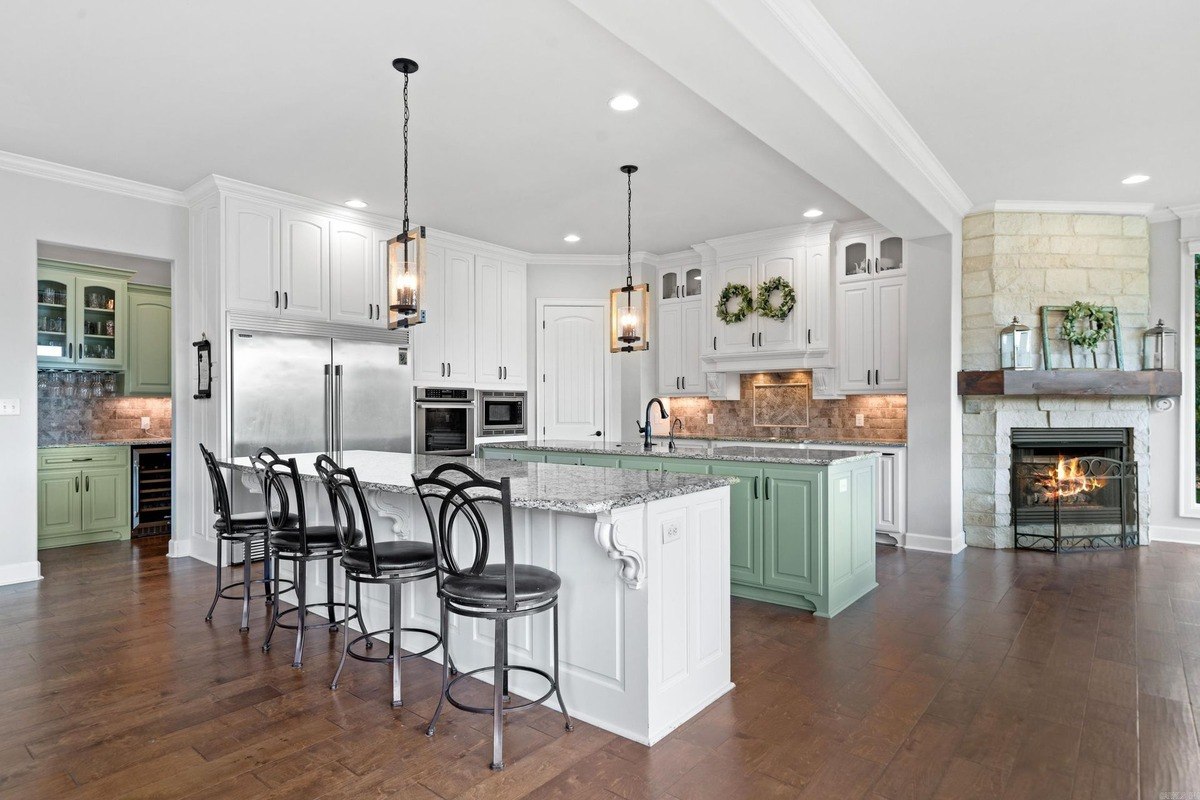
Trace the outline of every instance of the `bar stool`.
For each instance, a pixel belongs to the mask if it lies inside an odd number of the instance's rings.
[[[401,677],[402,660],[426,655],[444,644],[444,634],[421,628],[403,627],[402,622],[402,589],[405,584],[436,576],[434,547],[430,544],[411,541],[376,541],[368,506],[355,470],[341,468],[328,456],[320,455],[315,462],[316,469],[328,492],[335,528],[343,550],[341,562],[346,574],[345,598],[348,605],[350,583],[354,581],[357,590],[363,584],[384,584],[390,588],[390,627],[361,634],[351,640],[349,625],[345,626],[342,655],[330,687],[335,690],[348,655],[356,660],[392,664],[392,707],[402,706]],[[406,631],[427,634],[433,638],[434,643],[423,651],[401,655],[401,634]],[[354,650],[355,645],[365,641],[366,648],[371,647],[371,637],[388,634],[389,651],[386,656],[373,657]],[[444,652],[444,663],[449,657]]]
[[[217,535],[216,588],[212,602],[205,618],[206,622],[211,622],[218,599],[239,599],[239,595],[229,594],[231,590],[240,587],[240,598],[243,602],[240,631],[249,631],[249,610],[253,583],[261,583],[265,587],[262,596],[270,602],[271,588],[270,561],[265,558],[263,579],[251,579],[251,546],[256,539],[265,539],[268,531],[267,513],[263,511],[232,513],[228,489],[221,468],[212,452],[201,443],[200,448],[210,481],[213,500],[213,512],[218,516],[213,526]],[[243,547],[243,575],[241,581],[222,586],[223,564],[223,545],[226,541],[231,544],[240,543]],[[285,527],[294,522],[294,517],[284,517],[279,520],[279,527]]]
[[[464,672],[451,680],[444,664],[441,697],[426,733],[432,737],[445,700],[463,711],[493,715],[493,770],[503,770],[503,715],[539,704],[556,694],[567,732],[574,729],[559,687],[559,651],[558,594],[562,581],[555,572],[538,566],[514,563],[510,480],[489,481],[464,464],[448,463],[435,468],[425,479],[413,474],[413,480],[427,516],[437,557],[438,593],[442,601],[442,630],[447,630],[447,613],[495,621],[495,657],[492,665]],[[553,611],[553,676],[538,668],[508,664],[508,622],[515,618],[530,616],[548,610]],[[453,686],[465,677],[493,669],[493,704],[491,708],[466,705],[452,697]],[[550,688],[538,699],[508,705],[508,673],[514,670],[536,674],[547,680]],[[504,563],[488,564],[490,537],[483,510],[485,502],[500,506]],[[467,536],[460,536],[455,548],[455,522],[465,521]],[[473,557],[464,569],[455,553]]]
[[[265,507],[268,523],[267,545],[276,587],[272,593],[271,619],[262,650],[268,653],[276,627],[295,630],[296,637],[293,667],[301,669],[305,630],[323,627],[336,632],[340,626],[334,608],[342,608],[345,613],[341,623],[348,625],[351,620],[358,619],[360,628],[366,633],[361,614],[361,593],[356,594],[356,603],[352,606],[334,601],[333,562],[342,556],[343,550],[335,526],[308,526],[304,494],[296,459],[283,459],[270,448],[263,447],[250,459],[262,480]],[[327,590],[325,603],[307,603],[307,564],[325,561]],[[281,562],[291,562],[297,602],[294,608],[281,609],[279,582]],[[327,608],[328,622],[306,623],[310,607],[322,605]],[[296,524],[281,528],[277,523],[293,518]],[[350,530],[349,540],[356,545],[360,534]],[[293,614],[297,616],[294,623],[284,622],[283,618]]]

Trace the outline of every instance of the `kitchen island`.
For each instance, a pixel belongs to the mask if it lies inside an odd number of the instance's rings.
[[[419,456],[369,451],[348,451],[332,455],[340,465],[356,469],[368,500],[377,537],[430,541],[430,531],[410,476],[451,460],[466,464],[490,479],[511,478],[516,561],[552,568],[561,576],[561,687],[571,715],[642,744],[652,744],[730,690],[729,489],[737,477],[662,473],[569,465]],[[511,622],[509,635],[511,663],[548,668],[553,652],[549,614]],[[494,644],[492,622],[451,616],[450,649],[460,670],[491,663]],[[409,584],[404,589],[404,625],[437,630],[439,614],[433,579]],[[313,465],[318,453],[294,454],[306,485],[306,503],[311,524],[331,524],[329,505]],[[369,630],[387,627],[387,594],[381,587],[364,587],[364,602]],[[514,672],[511,689],[523,697],[539,697],[545,688],[540,678]],[[248,458],[222,462],[237,471],[250,491],[261,491]],[[495,538],[490,561],[503,561],[498,512],[487,520]],[[310,597],[323,597],[323,570],[312,569]],[[425,649],[425,636],[405,637],[405,649]]]
[[[680,441],[673,447],[662,441],[647,451],[642,442],[611,442],[592,440],[482,445],[485,458],[644,470],[664,474],[726,475],[741,478],[730,490],[730,589],[735,596],[811,610],[819,617],[833,617],[875,588],[875,471],[878,454],[872,451],[805,449],[753,444],[727,445]]]

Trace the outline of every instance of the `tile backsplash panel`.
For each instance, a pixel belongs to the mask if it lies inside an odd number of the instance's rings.
[[[811,373],[807,371],[782,373],[757,373],[741,375],[741,401],[710,400],[706,398],[670,398],[671,414],[683,420],[685,435],[712,438],[743,439],[799,438],[905,442],[907,425],[907,399],[905,395],[885,395],[851,396],[841,400],[808,399],[808,427],[755,426],[755,387],[764,385],[811,384]],[[782,415],[780,408],[774,411],[773,418],[782,421],[802,417],[803,411],[797,407],[793,415]],[[856,414],[864,415],[864,427],[855,427]],[[709,413],[714,414],[714,423],[709,425],[706,418]],[[788,390],[771,390],[766,391],[786,394]],[[807,397],[808,389],[790,391],[801,392]],[[798,393],[791,399],[799,403]]]
[[[151,397],[53,398],[38,396],[38,445],[86,443],[114,439],[169,438],[171,434],[171,399],[164,397]],[[151,418],[150,430],[144,432],[139,425],[142,416]]]

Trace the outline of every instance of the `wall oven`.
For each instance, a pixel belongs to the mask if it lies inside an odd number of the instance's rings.
[[[478,435],[482,437],[523,435],[527,433],[527,427],[525,415],[526,392],[489,391],[479,391],[478,396]]]
[[[466,388],[418,387],[415,390],[415,453],[420,455],[473,456],[475,444],[475,390]]]

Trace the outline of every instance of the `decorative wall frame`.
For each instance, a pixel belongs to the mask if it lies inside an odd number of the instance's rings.
[[[1121,329],[1117,307],[1101,305],[1097,308],[1112,313],[1114,326],[1110,337],[1101,342],[1096,349],[1090,350],[1072,345],[1063,338],[1060,332],[1065,318],[1070,310],[1070,306],[1042,306],[1040,310],[1043,362],[1043,369],[1124,369]],[[1101,365],[1102,356],[1106,364]]]

